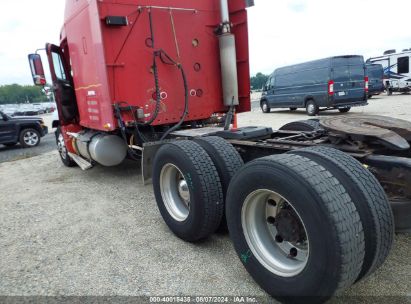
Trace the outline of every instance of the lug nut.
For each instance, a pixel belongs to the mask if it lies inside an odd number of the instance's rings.
[[[283,237],[281,235],[277,234],[275,238],[276,242],[281,243],[283,242]]]
[[[298,253],[297,249],[293,247],[293,248],[290,249],[290,256],[292,257],[296,257]]]
[[[272,225],[276,224],[275,223],[275,218],[270,216],[270,217],[267,218],[267,222]]]

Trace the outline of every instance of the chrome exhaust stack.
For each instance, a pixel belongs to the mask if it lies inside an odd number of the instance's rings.
[[[221,20],[221,33],[219,37],[220,55],[221,70],[224,106],[235,106],[239,105],[238,87],[237,64],[236,52],[235,37],[231,32],[231,25],[229,15],[228,0],[220,0]]]

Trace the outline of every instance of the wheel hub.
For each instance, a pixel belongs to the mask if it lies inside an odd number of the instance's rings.
[[[292,243],[296,243],[304,241],[305,234],[304,232],[304,228],[295,212],[287,207],[281,209],[277,216],[274,224],[281,239]]]
[[[162,169],[160,176],[160,188],[163,201],[166,208],[169,214],[177,221],[181,222],[185,221],[188,217],[190,212],[190,193],[188,185],[182,173],[178,167],[170,163],[165,165]]]
[[[32,146],[36,144],[38,140],[38,135],[33,132],[27,132],[24,136],[24,142],[28,145]]]
[[[259,189],[249,194],[244,202],[242,210],[242,226],[246,240],[253,254],[266,269],[275,274],[284,277],[292,277],[302,272],[307,264],[309,255],[309,242],[308,235],[300,216],[290,202],[289,202],[279,194],[273,191],[265,189]]]
[[[190,200],[190,195],[187,183],[185,179],[181,179],[178,186],[178,191],[180,196],[185,202],[189,202]]]

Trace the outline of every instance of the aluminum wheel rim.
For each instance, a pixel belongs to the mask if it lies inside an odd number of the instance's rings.
[[[26,145],[31,146],[33,146],[37,144],[39,139],[38,135],[35,132],[29,131],[25,133],[23,139]]]
[[[279,194],[273,191],[264,189],[260,189],[249,194],[245,200],[242,210],[242,227],[247,243],[256,259],[268,270],[273,273],[282,277],[290,277],[295,276],[302,272],[307,264],[309,256],[309,239],[304,225],[299,214],[290,203]],[[277,217],[279,211],[283,205],[290,206],[297,216],[304,229],[306,240],[303,244],[294,244],[286,241],[278,242],[276,238],[278,232],[275,226],[267,222],[268,217]],[[290,252],[295,249],[297,253],[296,256],[291,256]],[[276,203],[276,207],[269,203],[273,201]]]
[[[185,221],[188,218],[190,210],[190,193],[187,182],[179,168],[174,165],[169,163],[164,166],[161,171],[160,176],[160,185],[161,195],[165,206],[168,212],[176,221],[181,222]]]
[[[67,155],[67,150],[65,145],[64,138],[62,134],[59,134],[57,142],[58,150],[60,154],[63,159],[66,159]]]
[[[263,104],[263,111],[266,112],[267,112],[268,108],[268,106],[265,101]]]

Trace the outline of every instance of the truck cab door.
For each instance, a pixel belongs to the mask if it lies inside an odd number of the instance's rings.
[[[68,55],[63,52],[62,48],[51,44],[46,44],[46,50],[48,58],[55,96],[60,122],[63,126],[66,125],[79,122],[79,114],[71,71],[70,65],[68,63]]]

